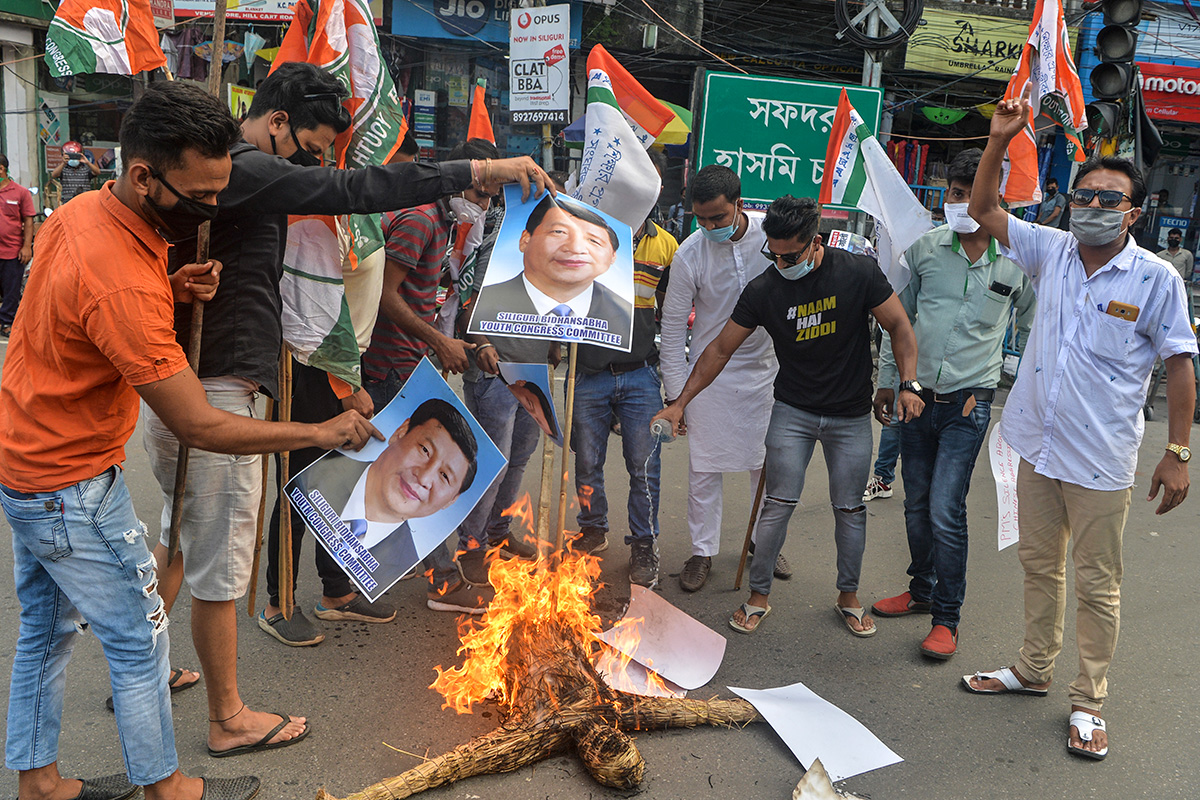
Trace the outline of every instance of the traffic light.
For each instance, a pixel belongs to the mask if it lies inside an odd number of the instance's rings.
[[[1120,100],[1130,96],[1135,86],[1136,71],[1134,65],[1137,41],[1137,26],[1141,18],[1142,0],[1102,0],[1105,27],[1097,34],[1095,51],[1101,62],[1092,71],[1090,80],[1093,94],[1098,101]]]
[[[1085,112],[1089,132],[1095,137],[1104,138],[1110,138],[1118,135],[1121,118],[1121,109],[1118,103],[1100,101],[1087,104]]]

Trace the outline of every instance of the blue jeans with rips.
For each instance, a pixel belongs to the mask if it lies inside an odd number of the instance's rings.
[[[919,418],[900,424],[902,465],[905,493],[905,517],[911,560],[907,573],[911,576],[909,591],[915,600],[932,603],[932,624],[956,629],[960,620],[960,610],[964,599],[968,546],[966,498],[974,465],[988,430],[991,402],[977,402],[970,414],[963,416],[964,403],[961,399],[952,403],[928,403]]]
[[[855,592],[858,588],[866,535],[866,510],[862,500],[862,487],[867,483],[873,445],[870,415],[847,417],[822,416],[805,411],[777,400],[773,407],[766,439],[766,481],[764,503],[759,519],[754,559],[750,571],[750,590],[769,595],[775,565],[785,539],[789,520],[802,495],[806,471],[817,442],[821,442],[828,471],[830,500],[834,512],[837,555],[837,588],[839,592]]]
[[[459,528],[459,547],[464,550],[501,542],[509,536],[510,519],[501,513],[514,504],[529,460],[538,445],[541,430],[532,416],[522,407],[503,381],[495,376],[486,376],[475,382],[464,382],[464,400],[466,405],[506,459],[508,463],[481,498]]]
[[[593,528],[608,531],[608,503],[605,490],[604,471],[613,413],[621,424],[623,453],[629,478],[628,515],[630,533],[624,538],[627,545],[638,539],[653,539],[659,533],[658,514],[660,483],[660,446],[648,429],[653,416],[662,409],[661,383],[655,366],[644,366],[621,374],[607,371],[589,375],[580,373],[576,376],[574,414],[571,441],[576,453],[576,488],[580,510],[576,519],[580,528]]]
[[[20,607],[20,626],[10,686],[5,757],[7,769],[32,770],[57,762],[66,669],[76,639],[86,620],[102,645],[110,670],[117,726],[129,780],[138,785],[148,785],[165,779],[178,769],[169,693],[169,643],[164,605],[156,589],[155,561],[145,542],[145,526],[138,520],[119,468],[113,466],[98,476],[56,491],[27,494],[0,486],[0,501],[12,529],[15,585]]]

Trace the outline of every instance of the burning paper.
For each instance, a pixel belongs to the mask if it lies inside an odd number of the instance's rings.
[[[712,679],[721,664],[726,645],[725,638],[675,607],[652,591],[641,586],[632,585],[630,604],[623,619],[610,629],[598,635],[599,639],[665,679],[687,690],[699,688]]]
[[[606,644],[600,644],[601,650],[595,661],[596,671],[612,689],[644,696],[682,698],[686,696],[687,691],[678,685],[666,680],[637,662]]]
[[[806,769],[819,757],[832,781],[841,781],[849,777],[903,761],[862,724],[845,712],[818,696],[800,682],[790,686],[763,690],[757,690],[729,687],[731,691],[750,702],[767,721]]]

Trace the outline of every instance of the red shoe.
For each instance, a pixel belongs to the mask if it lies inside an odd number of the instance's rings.
[[[935,625],[920,646],[921,652],[926,656],[940,660],[947,660],[956,653],[958,635],[957,630],[952,632],[946,625]]]
[[[899,595],[881,600],[873,604],[871,612],[884,617],[897,617],[921,613],[930,613],[931,607],[929,602],[914,601],[910,592],[907,591]]]

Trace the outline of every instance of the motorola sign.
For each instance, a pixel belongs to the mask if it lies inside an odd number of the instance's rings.
[[[570,8],[567,4],[513,12],[510,17],[510,106],[513,123],[566,123],[569,99],[568,60]]]

